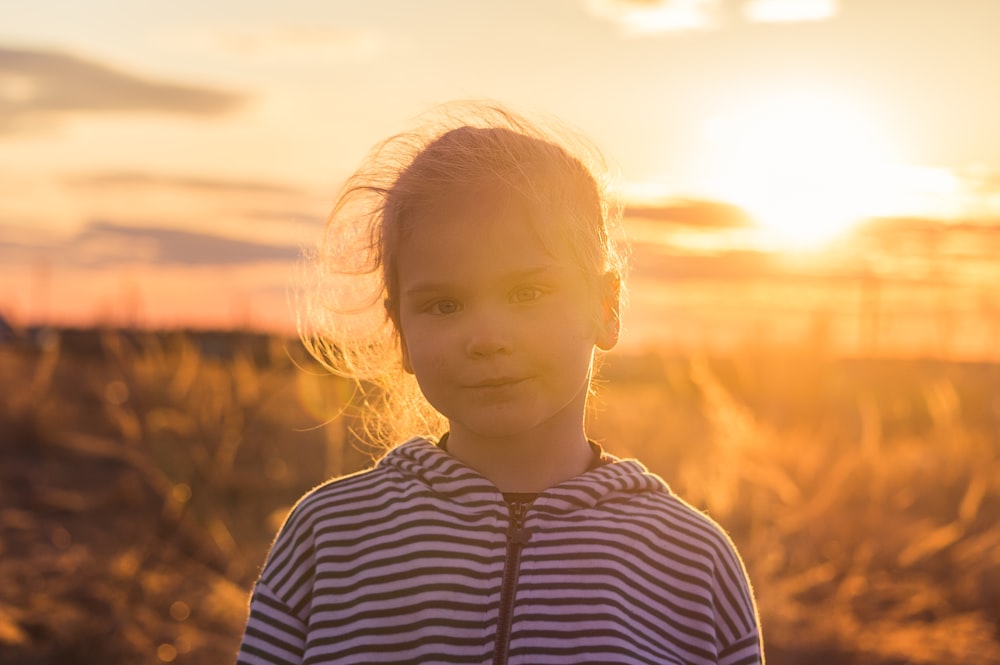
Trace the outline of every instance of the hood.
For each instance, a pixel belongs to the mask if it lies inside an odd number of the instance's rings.
[[[382,468],[391,468],[407,479],[427,487],[436,494],[460,503],[495,506],[502,498],[500,491],[492,482],[448,453],[426,438],[414,438],[388,452],[377,464]],[[586,472],[546,490],[535,500],[533,507],[539,511],[559,514],[596,506],[604,502],[626,500],[632,495],[651,493],[671,493],[670,489],[660,477],[650,472],[638,461],[613,459],[612,462]]]

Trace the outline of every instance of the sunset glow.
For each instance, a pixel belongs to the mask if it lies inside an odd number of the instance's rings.
[[[894,169],[891,150],[886,146],[885,133],[854,107],[837,99],[815,94],[775,96],[716,119],[708,127],[713,150],[710,160],[714,191],[721,199],[733,202],[746,209],[764,230],[768,240],[783,246],[808,246],[820,243],[847,229],[866,216],[882,214],[888,198],[896,185],[891,180]]]
[[[621,187],[625,235],[633,244],[629,318],[623,344],[738,342],[751,334],[791,340],[807,333],[814,317],[834,317],[838,349],[909,348],[982,356],[995,352],[1000,214],[1000,96],[991,68],[1000,58],[1000,3],[910,3],[903,0],[568,0],[564,2],[431,0],[427,3],[208,3],[180,0],[154,13],[141,4],[107,0],[73,4],[39,0],[5,6],[0,35],[0,315],[18,325],[251,326],[291,332],[297,320],[292,290],[299,258],[317,240],[337,191],[370,148],[439,103],[456,99],[493,99],[531,116],[554,117],[581,131],[606,153]],[[936,293],[932,304],[912,295],[914,284]],[[788,281],[803,289],[788,297]]]
[[[231,662],[593,662],[899,665],[1000,665],[1000,0],[169,0],[0,0],[0,663],[202,665]]]

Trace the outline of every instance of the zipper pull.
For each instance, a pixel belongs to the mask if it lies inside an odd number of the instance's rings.
[[[507,539],[509,544],[523,545],[529,542],[532,534],[530,530],[524,527],[524,523],[527,510],[530,505],[526,503],[517,502],[509,504],[510,522],[507,531]]]

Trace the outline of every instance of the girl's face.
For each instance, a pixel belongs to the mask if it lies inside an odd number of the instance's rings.
[[[405,368],[414,373],[427,400],[450,421],[452,435],[484,439],[528,436],[536,434],[580,436],[588,391],[594,346],[609,349],[617,342],[618,281],[607,278],[599,287],[571,262],[568,250],[563,257],[547,251],[523,214],[484,212],[482,206],[463,205],[458,212],[426,216],[401,240],[398,257],[399,324]]]

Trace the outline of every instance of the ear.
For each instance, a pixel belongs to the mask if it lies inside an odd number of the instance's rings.
[[[618,343],[620,332],[621,277],[617,272],[611,271],[602,276],[599,287],[599,297],[600,296],[596,344],[599,349],[609,351]]]

